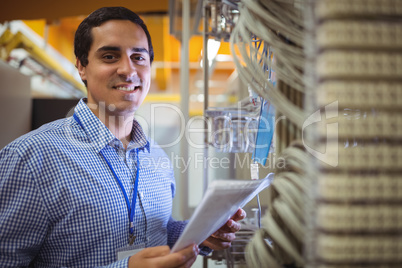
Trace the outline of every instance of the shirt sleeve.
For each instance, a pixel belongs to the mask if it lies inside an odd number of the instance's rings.
[[[0,207],[0,262],[3,267],[7,267],[28,266],[38,253],[43,242],[47,234],[48,226],[48,220],[46,211],[39,192],[38,192],[31,174],[25,163],[17,153],[11,150],[4,149],[0,153],[0,194],[1,198]]]
[[[171,217],[169,221],[167,226],[168,238],[168,245],[171,249],[173,247],[175,243],[178,239],[186,226],[188,222],[189,221],[177,221],[175,220]],[[212,252],[212,249],[209,248],[205,246],[201,247],[200,248],[200,255],[205,256],[206,256]]]
[[[175,220],[171,217],[168,222],[167,226],[168,240],[168,245],[171,249],[172,248],[180,236],[188,222],[189,221],[177,221]]]

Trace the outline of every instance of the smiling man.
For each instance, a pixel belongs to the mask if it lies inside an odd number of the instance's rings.
[[[100,266],[119,267],[190,267],[199,253],[207,254],[213,249],[221,249],[229,247],[240,227],[239,221],[246,216],[241,208],[226,224],[200,245],[192,245],[176,253],[169,252],[185,227],[187,221],[176,221],[171,216],[172,202],[175,192],[175,182],[172,168],[146,165],[140,163],[159,163],[158,159],[167,156],[156,143],[146,138],[134,115],[149,91],[153,50],[150,35],[143,21],[133,11],[120,7],[100,8],[88,16],[78,27],[74,42],[78,71],[88,91],[88,98],[81,99],[75,108],[73,116],[50,123],[17,139],[0,151],[0,262],[2,267],[96,267]]]
[[[77,30],[75,42],[78,71],[88,90],[88,98],[87,103],[95,115],[102,120],[112,133],[126,145],[130,140],[130,135],[135,112],[139,107],[149,91],[151,77],[151,63],[153,59],[153,50],[150,39],[149,33],[146,34],[143,28],[137,24],[129,20],[108,20],[101,25],[92,29],[92,43],[89,50],[83,59],[80,49],[80,29]],[[114,124],[109,123],[110,118],[114,119]]]

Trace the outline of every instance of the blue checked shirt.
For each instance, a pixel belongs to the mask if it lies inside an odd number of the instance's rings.
[[[132,139],[126,151],[121,143],[89,109],[82,99],[75,108],[75,113],[81,124],[72,117],[55,121],[25,135],[6,146],[0,153],[0,267],[13,267],[29,266],[38,267],[93,267],[98,266],[127,267],[128,258],[116,262],[116,250],[128,245],[129,229],[128,208],[122,191],[106,161],[102,155],[109,161],[120,179],[131,202],[136,170],[136,148],[139,148],[139,179],[137,200],[135,210],[134,230],[136,237],[134,244],[143,244],[147,247],[162,245],[173,245],[187,223],[173,220],[171,216],[172,200],[175,193],[175,182],[172,168],[167,156],[159,146],[148,142],[139,124],[135,120],[132,131]]]

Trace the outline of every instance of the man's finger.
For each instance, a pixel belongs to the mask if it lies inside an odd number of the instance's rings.
[[[163,265],[163,267],[177,267],[185,265],[193,260],[195,261],[195,259],[199,252],[199,249],[197,245],[192,245],[180,251],[166,255],[162,257],[157,259],[157,260],[159,266]]]
[[[208,247],[214,250],[220,250],[228,248],[231,246],[231,242],[226,242],[219,239],[213,237],[209,237],[208,239],[203,242],[203,245]]]
[[[241,224],[231,219],[227,221],[226,224],[216,231],[214,234],[228,232],[235,233],[233,232],[238,232],[241,228]]]
[[[190,268],[194,262],[195,262],[198,255],[194,256],[194,257],[190,259],[183,265],[180,267],[186,268]]]
[[[170,252],[170,248],[167,246],[156,246],[158,247],[146,248],[144,249],[138,253],[136,254],[140,254],[145,258],[150,258],[164,256],[169,254]]]
[[[231,242],[236,238],[235,233],[223,232],[219,232],[219,231],[215,233],[211,236],[214,238],[219,239],[225,242]]]
[[[243,209],[239,208],[235,214],[233,215],[231,219],[235,220],[233,221],[238,221],[244,219],[246,217],[246,213]]]

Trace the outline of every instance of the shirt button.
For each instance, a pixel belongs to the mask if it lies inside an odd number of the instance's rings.
[[[143,192],[138,193],[140,194],[140,198],[143,199]]]

